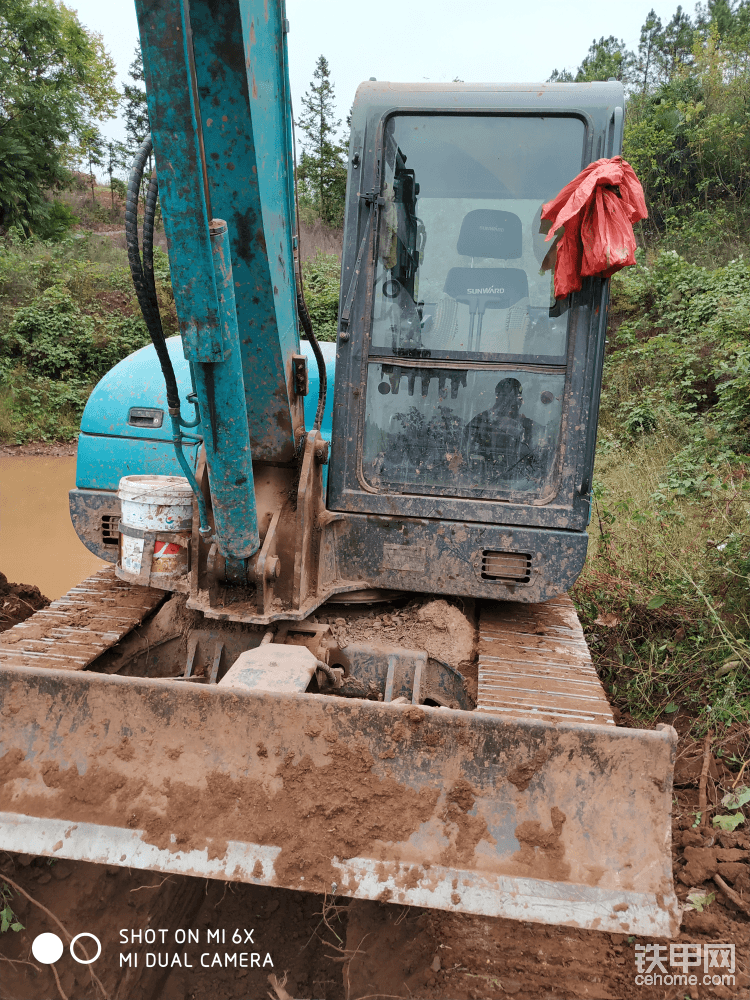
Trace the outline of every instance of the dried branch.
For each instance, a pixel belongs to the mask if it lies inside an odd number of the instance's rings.
[[[274,991],[275,997],[271,994],[268,995],[274,1000],[294,1000],[288,992],[284,988],[287,981],[287,976],[286,973],[280,983],[275,974],[270,974],[267,978],[269,983]]]
[[[703,761],[699,785],[699,810],[701,814],[701,819],[700,823],[701,827],[707,826],[707,782],[711,756],[711,732],[709,731],[705,737],[703,755]]]
[[[716,874],[712,877],[716,884],[725,895],[731,901],[746,914],[750,915],[750,904],[744,901],[734,890],[730,888],[720,875]]]

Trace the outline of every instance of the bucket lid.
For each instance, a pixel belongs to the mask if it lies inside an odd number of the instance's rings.
[[[174,505],[182,505],[192,502],[193,491],[186,477],[151,475],[132,475],[120,478],[118,489],[118,496],[121,500],[151,504]]]

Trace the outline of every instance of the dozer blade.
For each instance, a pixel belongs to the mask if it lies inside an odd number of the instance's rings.
[[[507,719],[497,715],[312,694],[275,693],[9,665],[0,671],[0,848],[11,850],[540,922],[655,936],[671,936],[678,928],[679,912],[671,881],[669,824],[675,731],[637,731],[601,725]]]

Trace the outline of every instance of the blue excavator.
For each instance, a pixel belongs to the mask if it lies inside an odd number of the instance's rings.
[[[153,343],[120,363],[96,386],[83,416],[70,514],[84,545],[111,565],[0,638],[0,846],[9,850],[620,933],[671,936],[681,920],[671,881],[670,818],[675,733],[669,726],[643,731],[616,726],[568,594],[585,562],[609,281],[593,276],[565,300],[555,301],[540,209],[589,163],[621,151],[624,100],[621,84],[361,84],[352,111],[336,345],[318,343],[303,296],[284,0],[136,0],[151,129],[133,167],[128,196],[128,250],[135,288]],[[156,294],[152,242],[159,197],[181,335],[165,339]],[[156,159],[142,215],[137,207],[149,154]]]

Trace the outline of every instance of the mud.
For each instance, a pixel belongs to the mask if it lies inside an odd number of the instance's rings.
[[[685,909],[679,934],[673,942],[493,919],[354,901],[348,909],[347,958],[344,973],[348,1000],[390,998],[429,1000],[499,1000],[510,996],[522,1000],[706,1000],[746,1000],[750,995],[750,918],[722,893],[712,880],[712,873],[721,873],[748,907],[750,903],[750,837],[745,833],[696,830],[694,823],[699,790],[693,785],[677,792],[672,828],[674,881],[680,901],[686,905],[689,891],[705,895],[710,901],[703,911]],[[700,968],[697,987],[636,984],[636,946],[662,945],[667,956],[672,944],[734,943],[737,963],[735,985],[703,985]],[[702,745],[686,740],[680,747],[681,756],[691,758]],[[554,849],[555,823],[547,842]],[[711,766],[718,773],[722,764],[712,759]]]
[[[0,854],[0,885],[3,872],[59,917],[70,933],[96,933],[103,942],[103,958],[94,968],[112,1000],[210,998],[229,1000],[281,996],[267,981],[272,970],[290,998],[345,1000],[415,997],[419,1000],[489,1000],[513,995],[521,1000],[658,1000],[713,997],[745,1000],[750,994],[748,963],[750,921],[742,909],[719,891],[712,877],[721,875],[745,903],[750,899],[750,840],[744,831],[729,833],[695,827],[698,795],[695,759],[703,756],[700,746],[684,739],[679,748],[673,834],[674,877],[679,899],[685,904],[689,893],[716,894],[703,911],[686,911],[677,943],[735,943],[738,969],[735,986],[701,986],[697,991],[636,985],[635,946],[655,943],[624,934],[606,934],[425,910],[273,889],[16,855]],[[331,887],[331,846],[355,856],[373,844],[403,837],[433,812],[438,797],[391,787],[372,754],[354,741],[327,740],[324,759],[285,754],[278,740],[266,737],[247,747],[257,760],[274,763],[274,795],[261,786],[245,787],[218,771],[198,795],[194,785],[174,783],[167,824],[160,799],[143,798],[152,777],[146,768],[133,769],[138,744],[128,739],[111,740],[105,755],[118,766],[96,770],[85,780],[52,764],[45,769],[45,788],[60,793],[65,815],[90,816],[93,803],[109,796],[109,821],[119,825],[128,810],[129,825],[145,827],[156,844],[177,828],[179,848],[196,843],[196,827],[216,831],[215,851],[222,852],[221,838],[243,814],[255,840],[288,844],[279,861],[287,878]],[[25,930],[0,935],[0,999],[41,1000],[60,995],[48,968],[35,963],[29,949],[36,934],[57,928],[41,910],[9,889],[9,900]],[[566,879],[568,861],[559,850],[562,831],[573,818],[554,807],[547,823],[522,823],[515,832],[521,846],[516,861],[543,877]],[[443,821],[455,831],[444,864],[461,863],[488,834],[479,817],[470,815],[478,790],[466,780],[456,780],[446,790]],[[63,992],[71,1000],[102,996],[88,974],[65,953],[57,966]],[[388,747],[416,739],[420,754],[434,752],[422,734],[425,713],[408,707],[383,751],[388,764]],[[171,964],[142,975],[120,965],[120,953],[167,954]],[[708,798],[713,809],[736,776],[719,760],[710,759]],[[195,748],[186,733],[184,741],[154,741],[153,752],[188,767]],[[122,946],[121,931],[164,929],[170,947]],[[509,768],[509,781],[522,793],[546,760],[533,755]],[[243,932],[252,931],[252,948],[208,941],[208,931]],[[223,956],[235,953],[271,957],[272,965],[228,966]],[[0,781],[20,776],[24,769],[17,754],[6,757]],[[357,799],[356,822],[342,827],[339,807],[353,796]],[[189,948],[176,946],[175,932],[191,928],[200,939]],[[300,793],[300,782],[314,768],[313,795]],[[219,963],[206,968],[199,963],[203,953],[220,955]],[[419,605],[411,604],[411,622],[424,627]],[[403,622],[398,644],[415,645]],[[82,742],[101,737],[81,727]],[[322,731],[305,735],[311,740],[325,739]],[[372,626],[374,613],[362,612]],[[627,794],[619,785],[611,795]]]
[[[9,453],[5,448],[0,455],[0,538],[1,568],[10,580],[22,580],[37,587],[51,600],[57,599],[85,578],[106,564],[82,545],[70,520],[68,497],[69,490],[75,486],[75,455],[57,454],[58,446],[53,446],[48,450],[18,455]]]
[[[431,600],[422,597],[409,600],[407,604],[393,604],[357,609],[349,606],[344,614],[342,607],[324,607],[309,621],[330,625],[341,646],[352,642],[426,650],[429,655],[446,663],[465,674],[475,673],[476,630],[474,601],[468,599],[461,601],[464,610],[443,599]]]
[[[0,444],[0,456],[11,456],[15,457],[34,456],[69,457],[75,456],[77,452],[77,442],[29,442],[21,444]]]
[[[61,997],[50,968],[35,961],[30,945],[38,934],[52,931],[66,941],[80,933],[96,934],[102,944],[102,955],[92,966],[110,1000],[251,1000],[263,1000],[270,995],[269,974],[285,979],[289,996],[342,1000],[345,995],[337,946],[344,944],[345,921],[324,897],[242,884],[229,884],[84,863],[2,854],[0,858],[0,887],[5,874],[60,920],[69,936],[35,904],[10,889],[10,904],[24,931],[0,934],[0,996],[5,1000],[50,1000]],[[102,1000],[103,995],[84,966],[73,961],[67,947],[55,966],[64,995],[71,1000]],[[95,951],[93,940],[81,939],[91,957]],[[155,941],[147,944],[146,932],[151,928]]]
[[[528,732],[529,750],[515,727],[498,728],[490,717],[414,707],[287,696],[240,697],[231,691],[86,674],[56,677],[40,672],[26,676],[6,674],[6,753],[0,783],[0,806],[10,812],[143,830],[145,841],[172,853],[208,847],[210,858],[223,860],[228,840],[278,847],[282,851],[264,877],[278,885],[323,892],[342,879],[331,859],[371,858],[389,899],[407,891],[410,868],[417,866],[420,881],[432,891],[442,874],[426,871],[427,863],[485,873],[532,879],[542,870],[553,877],[606,889],[618,886],[638,892],[667,892],[661,841],[670,792],[664,787],[658,795],[653,778],[668,768],[670,743],[657,736],[649,748],[623,734],[602,732],[594,745],[576,730],[550,729]],[[549,752],[543,783],[522,793],[502,779],[505,769],[516,771],[541,738]],[[620,835],[606,806],[609,795],[623,799],[617,822],[639,824],[639,835]],[[578,758],[584,768],[596,767],[590,792],[581,803],[583,771],[572,771],[569,761]],[[347,893],[354,893],[361,877],[356,866],[346,866]],[[627,916],[615,914],[611,926],[628,928]],[[227,877],[246,878],[250,871],[227,868]],[[500,846],[489,827],[504,830]],[[615,868],[632,866],[618,882]],[[565,823],[567,854],[559,845]],[[555,788],[555,806],[548,803],[549,788]],[[608,776],[606,788],[601,786],[600,767]],[[19,763],[21,750],[32,763]],[[64,741],[65,759],[56,749]]]
[[[50,602],[40,591],[38,587],[31,585],[10,583],[5,575],[0,571],[0,632],[4,632],[19,623],[26,620],[38,610],[48,606]]]

